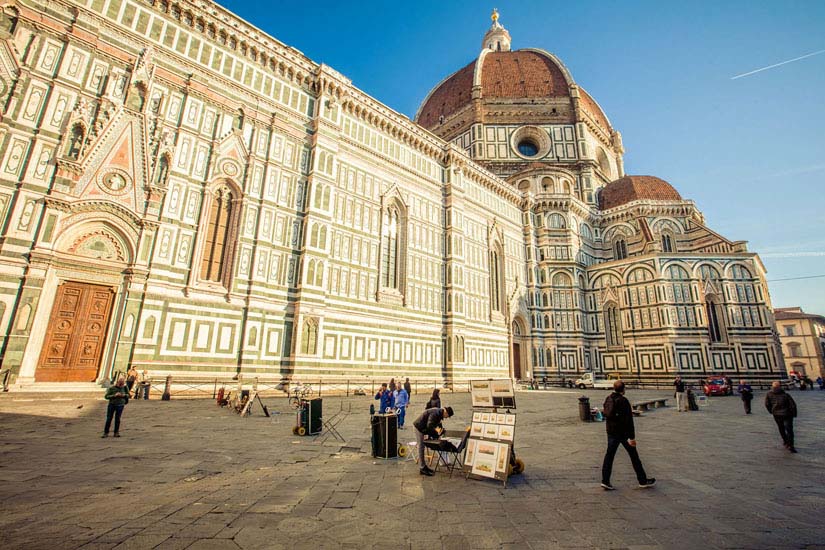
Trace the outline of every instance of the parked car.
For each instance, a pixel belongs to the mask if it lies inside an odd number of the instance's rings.
[[[733,388],[727,385],[725,377],[721,376],[710,376],[705,382],[703,386],[703,391],[706,396],[719,395],[733,395]]]
[[[613,373],[608,374],[608,378],[605,379],[595,378],[593,372],[588,372],[583,374],[580,378],[575,381],[576,387],[583,389],[587,388],[604,389],[612,389],[614,381],[620,377]]]

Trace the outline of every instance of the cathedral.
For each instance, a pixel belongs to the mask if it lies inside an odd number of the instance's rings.
[[[559,379],[589,372],[651,382],[719,374],[769,380],[785,374],[763,263],[742,241],[730,241],[707,227],[700,209],[661,177],[625,174],[621,134],[558,57],[540,48],[511,49],[511,38],[495,11],[476,58],[432,88],[412,121],[359,90],[334,68],[315,62],[209,0],[15,0],[4,4],[0,18],[0,337],[0,371],[13,388],[100,384],[132,366],[157,378],[228,380],[239,375],[267,379],[334,380],[399,377],[450,383],[474,378]]]

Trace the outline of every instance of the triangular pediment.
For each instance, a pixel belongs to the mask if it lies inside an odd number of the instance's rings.
[[[613,286],[608,282],[602,290],[601,293],[601,303],[604,304],[610,302],[618,302],[618,298],[615,290]]]
[[[243,169],[246,164],[249,153],[242,139],[239,131],[233,131],[224,137],[218,144],[214,173],[218,176],[223,176],[238,181],[242,176]]]
[[[146,182],[146,170],[142,126],[139,120],[121,111],[98,142],[89,158],[85,159],[83,173],[76,187],[77,198],[85,200],[97,200],[114,202],[140,215],[136,207],[143,202],[137,198],[143,195]]]

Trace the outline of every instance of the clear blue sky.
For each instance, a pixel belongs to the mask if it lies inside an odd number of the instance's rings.
[[[222,5],[317,62],[324,62],[351,78],[354,84],[380,101],[411,118],[432,86],[476,57],[493,7],[499,7],[501,22],[511,32],[513,48],[540,47],[557,54],[572,72],[574,79],[591,93],[623,136],[627,173],[656,175],[670,181],[684,197],[695,200],[711,228],[733,240],[748,240],[750,249],[760,253],[767,268],[774,307],[800,305],[808,312],[825,314],[825,278],[788,281],[774,280],[825,274],[825,216],[822,211],[825,186],[825,53],[733,80],[733,76],[825,49],[825,1],[756,0],[715,2],[602,1],[570,3],[557,1],[459,2],[360,2],[264,3],[222,0]]]

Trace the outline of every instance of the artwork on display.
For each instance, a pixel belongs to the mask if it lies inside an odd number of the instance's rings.
[[[513,426],[507,425],[500,425],[499,428],[498,435],[499,439],[512,442],[514,438],[514,431]]]
[[[499,380],[490,380],[490,386],[492,405],[496,407],[515,408],[515,397],[512,379],[503,379]]]
[[[478,441],[474,455],[474,460],[472,468],[472,473],[478,475],[486,477],[494,478],[496,471],[496,461],[499,448],[499,444],[492,442],[482,441]]]
[[[477,443],[478,445],[478,441],[473,439],[467,441],[465,457],[464,464],[471,467],[475,458]]]
[[[471,436],[480,438],[483,437],[483,433],[485,424],[478,422],[473,422],[471,430]]]
[[[490,420],[490,413],[481,413],[480,421],[483,423],[488,423]]]
[[[473,415],[473,422],[480,422],[482,413],[480,412],[474,412]]]
[[[491,381],[485,380],[478,381],[471,381],[471,387],[472,407],[492,407],[493,403],[491,385]]]
[[[509,460],[509,451],[510,447],[506,444],[499,444],[498,449],[497,455],[496,472],[504,474],[506,471]]]
[[[515,424],[515,415],[513,414],[506,414],[505,417],[505,424],[512,426],[516,425]]]
[[[499,426],[495,424],[484,424],[484,437],[488,439],[499,439]]]
[[[495,423],[500,424],[504,424],[505,422],[506,415],[503,413],[497,413],[496,416]]]

